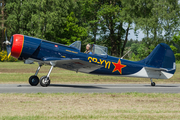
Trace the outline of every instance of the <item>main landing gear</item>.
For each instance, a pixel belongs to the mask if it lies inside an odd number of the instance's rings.
[[[29,79],[29,84],[32,86],[37,86],[39,83],[39,77],[38,79],[37,75],[42,65],[39,64],[39,66],[36,71],[35,75],[32,75]]]
[[[52,65],[47,75],[48,76],[43,76],[39,79],[37,76],[38,73],[42,65],[40,63],[39,66],[36,71],[35,75],[32,75],[29,79],[29,84],[32,86],[37,86],[39,83],[40,81],[40,85],[43,87],[46,87],[50,85],[50,78],[49,77],[52,70],[54,66]]]
[[[51,67],[47,75],[48,76],[44,76],[40,78],[40,85],[44,87],[46,87],[50,85],[50,78],[49,77],[51,72],[53,68],[53,66],[51,66]]]
[[[155,82],[152,81],[152,77],[150,80],[151,80],[151,86],[155,86],[156,85]]]

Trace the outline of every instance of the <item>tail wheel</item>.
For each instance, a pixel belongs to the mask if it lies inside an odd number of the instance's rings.
[[[155,86],[156,85],[154,81],[153,83],[152,81],[151,86]]]
[[[42,76],[40,79],[40,84],[42,87],[46,87],[50,85],[50,81],[49,77],[46,76]]]
[[[37,86],[39,83],[39,78],[36,76],[34,75],[30,77],[29,80],[29,84],[32,86]]]

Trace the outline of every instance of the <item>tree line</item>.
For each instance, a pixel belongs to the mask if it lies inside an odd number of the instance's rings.
[[[175,34],[178,33],[180,24],[179,19],[180,9],[180,5],[177,0],[109,0],[1,0],[1,20],[2,26],[0,29],[6,28],[7,30],[8,37],[14,34],[22,34],[52,41],[57,42],[68,45],[75,41],[80,40],[84,46],[88,43],[92,43],[101,45],[109,47],[108,48],[110,55],[121,57],[126,52],[128,48],[130,43],[131,51],[138,51],[133,48],[141,47],[142,51],[146,49],[147,55],[159,42],[164,42],[168,44],[172,44],[172,39]],[[139,44],[135,45],[131,44],[130,40],[128,40],[129,32],[132,28],[138,35],[137,30],[141,30],[145,35],[141,42],[137,42]],[[1,43],[3,42],[4,36],[1,35]],[[143,46],[139,46],[143,42]]]

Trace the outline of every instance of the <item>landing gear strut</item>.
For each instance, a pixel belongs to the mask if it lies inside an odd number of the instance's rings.
[[[39,65],[39,66],[36,71],[35,75],[32,75],[29,79],[29,84],[32,86],[37,86],[39,83],[39,79],[37,75],[42,65]]]
[[[42,76],[40,79],[40,84],[42,87],[46,87],[50,85],[50,78],[49,77],[52,70],[54,66],[52,65],[47,75],[48,76]]]
[[[152,81],[152,77],[150,80],[151,80],[151,86],[155,86],[156,85],[155,82]]]

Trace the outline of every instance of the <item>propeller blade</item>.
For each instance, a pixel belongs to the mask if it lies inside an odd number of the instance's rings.
[[[5,37],[6,41],[2,42],[6,45],[8,60],[11,55],[11,48],[12,46],[10,40],[9,42],[7,36],[7,32],[6,28],[4,29]]]
[[[7,36],[7,32],[5,27],[4,33],[5,31],[5,35],[6,41],[8,41]]]
[[[10,57],[11,53],[11,45],[6,45],[7,53],[8,59]]]

